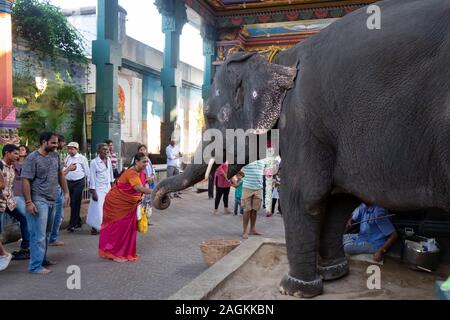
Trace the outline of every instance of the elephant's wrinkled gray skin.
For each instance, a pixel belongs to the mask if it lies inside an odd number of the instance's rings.
[[[342,232],[351,209],[360,200],[396,211],[426,208],[439,208],[449,212],[450,201],[450,1],[444,0],[390,0],[377,3],[381,9],[381,30],[370,30],[366,27],[369,15],[364,8],[344,17],[309,40],[279,54],[273,64],[298,67],[294,88],[288,91],[283,102],[278,124],[281,140],[280,151],[283,161],[281,194],[290,272],[281,280],[281,291],[296,296],[311,297],[322,292],[322,279],[329,280],[343,276],[349,271],[342,246]],[[273,119],[265,123],[260,120],[263,113],[260,109],[242,110],[240,102],[252,96],[253,83],[247,84],[245,76],[240,83],[233,72],[218,72],[206,113],[210,128],[255,128],[274,125]],[[255,55],[237,55],[234,62],[237,72],[245,71],[250,64],[256,73],[261,73],[262,69],[274,67]],[[232,111],[224,117],[220,114],[228,106]],[[334,194],[335,189],[345,190],[347,194]],[[216,97],[214,90],[219,90],[220,98]],[[261,74],[260,80],[266,80],[265,75]],[[352,203],[347,209],[344,203]]]
[[[279,119],[283,100],[287,90],[293,86],[296,73],[296,69],[275,64],[268,64],[264,58],[253,53],[238,53],[229,59],[216,73],[210,96],[204,106],[206,129],[212,128],[220,130],[224,138],[226,137],[226,129],[240,128],[246,130],[253,129],[259,132],[272,128]],[[204,179],[204,175],[207,168],[206,164],[201,165],[189,165],[183,174],[164,180],[158,184],[152,195],[153,203],[157,209],[166,209],[170,204],[168,193],[184,189]],[[236,173],[243,165],[230,165],[229,174]],[[233,150],[229,148],[224,150],[224,154]],[[234,153],[235,164],[238,154]]]

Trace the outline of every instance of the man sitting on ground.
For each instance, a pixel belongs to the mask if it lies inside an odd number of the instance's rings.
[[[345,253],[351,255],[368,253],[372,253],[375,261],[379,262],[382,261],[384,255],[391,246],[397,239],[398,235],[388,216],[388,211],[378,206],[370,206],[364,203],[362,203],[358,208],[354,210],[352,216],[347,223],[348,228],[356,224],[360,224],[360,230],[358,234],[344,234],[343,243]]]

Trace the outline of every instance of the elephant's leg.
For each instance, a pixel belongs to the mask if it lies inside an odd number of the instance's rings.
[[[322,218],[326,208],[326,200],[331,190],[331,184],[333,164],[333,154],[311,136],[303,138],[308,142],[297,147],[302,151],[298,152],[292,149],[285,152],[281,148],[282,154],[290,155],[283,158],[282,183],[280,193],[284,221],[287,252],[289,264],[289,272],[285,275],[280,284],[282,293],[300,297],[312,297],[321,293],[323,289],[322,280],[317,271],[317,261]]]
[[[359,200],[351,195],[337,194],[329,196],[329,197],[322,227],[319,250],[320,256],[318,266],[318,270],[324,281],[325,280],[334,280],[346,275],[349,271],[348,261],[345,256],[342,243],[343,234],[345,230],[345,226],[352,212],[359,204]]]
[[[317,271],[317,254],[321,222],[321,209],[317,208],[314,214],[312,212],[313,208],[308,208],[302,199],[293,205],[289,200],[283,202],[285,229],[286,245],[289,264],[289,272],[285,275],[281,281],[280,288],[281,293],[292,295],[298,297],[312,297],[322,293],[323,287],[322,280]]]

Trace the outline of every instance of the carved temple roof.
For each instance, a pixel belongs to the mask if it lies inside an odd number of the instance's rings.
[[[249,0],[245,1],[241,0],[203,0],[200,2],[206,3],[217,13],[226,14],[243,12],[247,11],[248,12],[274,10],[284,10],[325,7],[351,5],[358,5],[370,3],[376,1],[352,0]]]
[[[219,55],[218,59],[222,60],[234,50],[257,51],[266,51],[274,47],[285,49],[314,35],[338,19],[353,11],[376,2],[379,0],[240,0],[181,0],[192,10],[196,12],[202,21],[201,24],[206,24],[215,27],[217,31],[216,44]]]
[[[186,4],[199,14],[207,22],[214,25],[219,28],[229,28],[249,24],[304,20],[338,18],[361,7],[375,2],[378,0],[271,0],[184,0]]]

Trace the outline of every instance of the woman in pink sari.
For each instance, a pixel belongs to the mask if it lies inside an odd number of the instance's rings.
[[[146,181],[145,168],[149,162],[148,157],[142,153],[135,154],[135,163],[119,177],[117,182],[106,195],[103,207],[103,219],[100,232],[99,247],[99,256],[119,262],[132,261],[139,259],[139,257],[136,253],[137,222],[136,210],[142,198],[142,194],[151,194],[151,189],[144,187]]]

